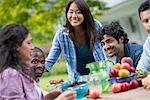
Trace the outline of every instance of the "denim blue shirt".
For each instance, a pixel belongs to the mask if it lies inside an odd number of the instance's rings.
[[[77,69],[76,71],[77,63],[77,58],[75,46],[72,40],[69,35],[69,30],[65,28],[63,29],[58,30],[58,31],[54,37],[52,44],[52,46],[45,63],[46,69],[50,71],[50,70],[53,65],[57,60],[60,55],[60,54],[62,51],[67,62],[67,68],[69,79],[70,80],[74,81],[77,74]],[[97,30],[97,34],[96,39],[94,45],[93,51],[93,55],[96,62],[97,61],[104,60],[106,56],[105,57],[104,52],[101,46],[99,38],[99,30],[101,27],[101,23],[100,23],[97,21],[95,21],[96,28]]]
[[[138,65],[137,66],[137,70],[141,69],[145,71],[150,71],[150,37],[149,35],[145,42],[143,48],[143,52],[139,61]]]
[[[128,43],[124,45],[125,57],[131,57],[133,61],[133,67],[136,68],[139,60],[140,60],[141,55],[143,51],[143,46],[135,43]],[[120,58],[117,62],[121,63],[120,62],[120,60],[119,62]]]

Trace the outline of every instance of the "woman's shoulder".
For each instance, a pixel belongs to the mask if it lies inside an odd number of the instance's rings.
[[[20,73],[15,69],[12,68],[8,68],[3,71],[3,75],[6,77],[6,76],[10,77],[19,75]]]
[[[96,30],[96,40],[99,44],[100,38],[100,31],[102,27],[102,26],[101,22],[96,19],[94,19]]]
[[[95,19],[94,20],[96,28],[101,28],[102,26],[102,24],[99,20]]]
[[[4,82],[5,80],[7,83],[7,80],[11,81],[9,80],[13,81],[14,80],[18,80],[23,76],[19,73],[20,72],[12,68],[8,68],[6,69],[1,73],[0,74],[0,78],[1,76],[0,80],[0,82],[2,78]]]
[[[64,28],[58,28],[54,37],[53,41],[57,40],[58,39],[59,40],[63,38],[64,36],[68,36],[69,34],[69,30],[67,28],[63,27]]]
[[[58,29],[57,32],[59,34],[68,34],[69,33],[69,29],[65,27],[62,27]]]
[[[64,27],[65,28],[59,28],[56,33],[53,40],[54,42],[52,43],[56,43],[56,41],[58,41],[59,39],[59,41],[63,39],[65,35],[66,36],[68,37],[69,35],[69,30],[68,29]]]

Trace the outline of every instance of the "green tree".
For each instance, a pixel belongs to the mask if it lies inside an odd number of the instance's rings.
[[[0,27],[2,27],[5,25],[12,23],[19,23],[27,26],[29,29],[33,37],[33,41],[36,45],[41,46],[41,45],[49,43],[52,39],[56,31],[56,26],[59,24],[64,24],[64,15],[65,17],[64,9],[66,5],[68,0],[0,0]],[[101,15],[101,8],[103,11],[105,7],[106,8],[104,3],[102,2],[90,0],[87,0],[87,3],[88,2],[92,12],[95,17]]]

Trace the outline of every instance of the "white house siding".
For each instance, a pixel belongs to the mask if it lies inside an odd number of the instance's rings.
[[[142,44],[144,43],[147,36],[147,34],[144,30],[140,20],[139,21],[138,10],[139,5],[144,1],[142,0],[127,0],[117,5],[111,9],[109,11],[105,12],[105,14],[98,19],[104,24],[104,25],[109,23],[113,21],[118,21],[127,33],[130,40],[130,42],[136,42]]]

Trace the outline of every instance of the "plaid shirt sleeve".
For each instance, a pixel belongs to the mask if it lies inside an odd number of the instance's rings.
[[[50,71],[50,70],[53,65],[57,60],[61,52],[59,41],[58,38],[59,40],[59,33],[58,31],[54,37],[52,44],[52,46],[47,57],[45,62],[45,66],[48,71]]]

